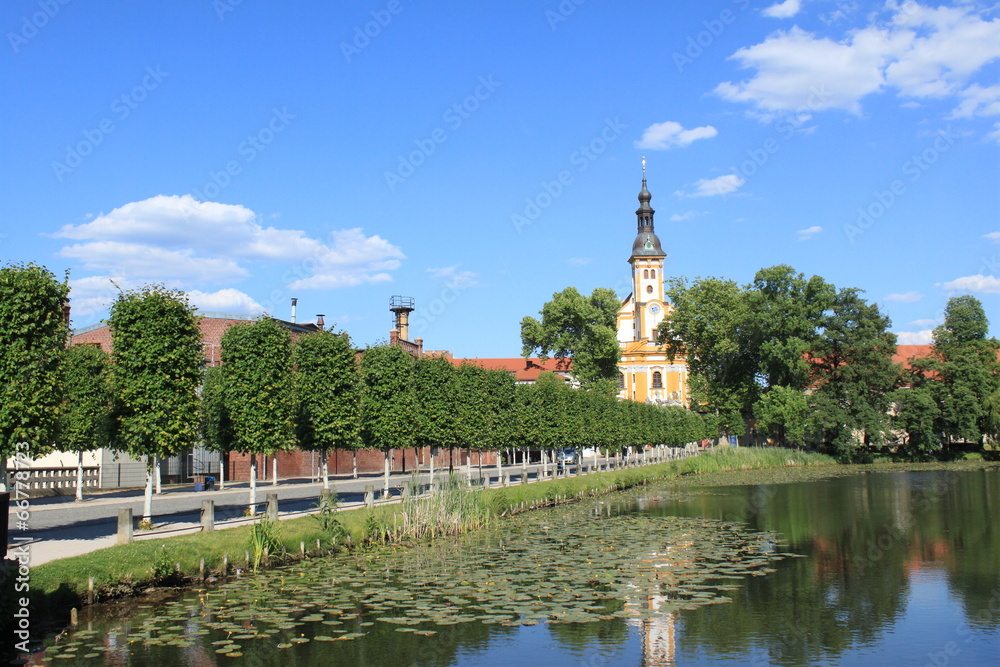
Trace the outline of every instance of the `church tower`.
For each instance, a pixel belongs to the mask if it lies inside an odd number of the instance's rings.
[[[631,267],[634,304],[633,334],[631,340],[638,341],[644,338],[655,339],[655,329],[662,320],[664,312],[663,275],[663,266],[666,255],[654,230],[654,209],[650,206],[651,194],[648,189],[645,172],[645,159],[643,159],[643,170],[642,185],[638,198],[640,205],[636,212],[637,220],[637,234],[632,246],[632,251],[628,261]]]
[[[619,398],[663,405],[682,405],[687,403],[687,366],[683,359],[668,361],[665,352],[656,342],[656,328],[671,311],[671,305],[666,301],[663,272],[666,255],[654,228],[654,209],[650,206],[651,194],[648,188],[643,157],[642,185],[638,197],[640,207],[636,210],[637,230],[628,261],[631,268],[632,292],[623,302],[619,310],[617,325],[619,342],[622,348],[622,359],[620,363]]]

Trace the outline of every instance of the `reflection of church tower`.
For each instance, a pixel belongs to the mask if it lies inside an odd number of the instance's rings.
[[[644,157],[643,160],[642,186],[638,196],[637,231],[628,261],[632,271],[632,293],[622,302],[617,319],[618,339],[622,349],[622,360],[620,364],[619,398],[657,404],[686,405],[687,367],[682,358],[669,363],[665,354],[656,342],[656,329],[672,308],[665,298],[663,269],[666,254],[654,229],[654,209],[650,206],[651,194],[647,187]]]

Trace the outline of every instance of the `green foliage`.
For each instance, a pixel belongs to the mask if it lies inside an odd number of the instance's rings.
[[[540,358],[572,359],[574,376],[584,385],[600,387],[603,391],[612,392],[618,377],[618,364],[620,360],[620,347],[617,339],[616,320],[620,302],[612,289],[596,288],[590,297],[584,297],[574,287],[569,287],[553,295],[553,299],[545,304],[540,312],[541,320],[526,315],[521,322],[522,353],[526,359],[537,351]]]
[[[385,449],[412,447],[416,439],[417,415],[417,404],[414,391],[413,372],[414,358],[398,346],[377,346],[368,348],[361,357],[360,374],[361,437],[366,448]]]
[[[763,394],[755,407],[755,414],[760,428],[768,433],[781,445],[802,445],[805,438],[805,427],[809,410],[805,394],[801,390],[780,386],[773,386]]]
[[[289,449],[294,445],[293,417],[294,413],[291,341],[288,331],[271,318],[263,318],[251,324],[241,324],[230,327],[222,337],[222,381],[226,407],[232,424],[233,448],[244,453],[271,455],[278,451]]]
[[[413,371],[416,404],[419,425],[416,435],[416,447],[439,447],[450,448],[459,446],[459,432],[458,415],[460,402],[457,386],[457,370],[453,364],[443,357],[423,357],[416,361]]]
[[[109,355],[96,345],[74,345],[65,349],[61,366],[64,404],[60,417],[59,441],[61,450],[84,452],[108,446],[113,434],[113,404],[114,396]]]
[[[233,438],[231,421],[225,400],[223,377],[223,370],[221,366],[214,366],[206,369],[201,394],[201,434],[206,447],[221,452],[228,452],[232,447]]]
[[[176,565],[172,560],[166,544],[161,544],[156,556],[156,559],[151,569],[151,576],[153,581],[160,582],[173,578],[176,574]]]
[[[297,428],[300,446],[304,449],[326,452],[332,449],[354,449],[360,444],[359,382],[355,351],[347,334],[337,334],[325,331],[302,335],[295,347],[294,356],[298,411]]]
[[[64,312],[70,290],[66,282],[59,282],[46,268],[33,264],[0,267],[0,457],[4,460],[13,456],[17,444],[23,442],[28,444],[27,454],[35,458],[49,451],[54,444],[62,400],[59,373],[59,363],[68,335]]]
[[[328,538],[333,546],[345,546],[349,547],[352,543],[350,532],[337,516],[338,512],[339,500],[335,493],[330,493],[322,496],[316,506],[317,512],[312,515]]]
[[[286,551],[280,537],[280,528],[277,523],[266,518],[262,518],[251,526],[248,538],[248,549],[250,553],[250,564],[253,570],[258,570],[262,564],[266,564],[266,559],[273,558],[281,558]]]
[[[935,394],[935,387],[927,385],[896,389],[890,396],[893,406],[891,420],[893,428],[906,432],[907,447],[912,455],[938,449],[940,445],[937,427],[940,416],[940,409]]]
[[[192,446],[198,437],[199,411],[198,387],[201,383],[203,358],[201,335],[186,294],[157,285],[150,285],[140,289],[120,293],[112,305],[109,322],[112,338],[113,377],[115,389],[119,447],[138,458],[150,456],[165,457]]]
[[[944,323],[934,331],[934,355],[937,360],[936,368],[938,372],[941,430],[952,440],[981,443],[984,436],[994,430],[996,423],[990,416],[991,398],[1000,388],[1000,363],[996,360],[1000,342],[987,337],[988,322],[980,302],[975,298],[967,295],[950,299],[945,310]]]
[[[838,453],[848,460],[853,460],[853,452],[859,445],[882,444],[888,429],[889,394],[900,380],[900,368],[891,360],[896,348],[896,336],[888,331],[890,319],[881,314],[877,306],[863,301],[857,289],[845,289],[838,292],[831,307],[824,316],[822,332],[811,350],[812,371],[810,381],[814,389],[809,398],[812,411],[812,427],[814,442]]]

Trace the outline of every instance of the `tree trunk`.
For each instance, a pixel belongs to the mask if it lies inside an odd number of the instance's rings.
[[[12,490],[8,485],[8,474],[6,457],[0,455],[0,492],[7,492]],[[15,457],[19,457],[19,453],[15,453]]]
[[[323,456],[322,460],[321,467],[323,482],[323,488],[328,491],[330,487],[329,481],[328,466],[328,453],[325,449],[321,451]]]
[[[544,448],[540,450],[541,468],[541,478],[544,478],[548,476],[547,458],[547,452]]]
[[[527,448],[521,448],[522,462],[522,469],[521,482],[522,484],[527,482],[527,470],[528,452]]]
[[[222,452],[220,455],[219,483],[219,490],[225,490],[225,477],[226,457],[226,453]]]
[[[449,474],[454,474],[454,469],[453,462],[454,456],[453,451],[453,447],[449,447]]]
[[[358,479],[357,456],[357,450],[352,450],[352,476],[354,479]]]
[[[391,465],[391,461],[390,459],[392,450],[387,447],[384,451],[384,481],[383,498],[388,497],[389,492]]]
[[[159,456],[154,456],[155,476],[154,475],[155,482],[155,492],[158,496],[162,494],[161,460]]]
[[[272,486],[278,486],[278,468],[277,453],[275,453],[272,458]]]
[[[83,452],[79,450],[78,454],[76,488],[76,501],[83,501]]]
[[[496,458],[497,456],[496,465],[497,469],[498,485],[502,485],[503,477],[503,471],[501,450],[499,448],[496,452]]]
[[[481,482],[483,478],[482,464],[483,454],[482,450],[477,450],[477,463],[478,475]]]
[[[148,456],[147,458],[146,483],[144,497],[143,520],[151,523],[152,519],[152,500],[154,484],[154,465],[153,461],[154,457]]]
[[[431,446],[429,454],[429,484],[432,490],[433,489],[434,477],[434,470],[435,448]]]
[[[250,489],[248,511],[251,517],[256,515],[257,487],[257,467],[256,454],[252,454],[250,460]]]

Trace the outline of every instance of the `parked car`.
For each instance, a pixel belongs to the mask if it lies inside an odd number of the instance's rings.
[[[567,464],[579,464],[581,459],[579,451],[573,448],[565,448],[556,455],[556,462],[560,468]]]

